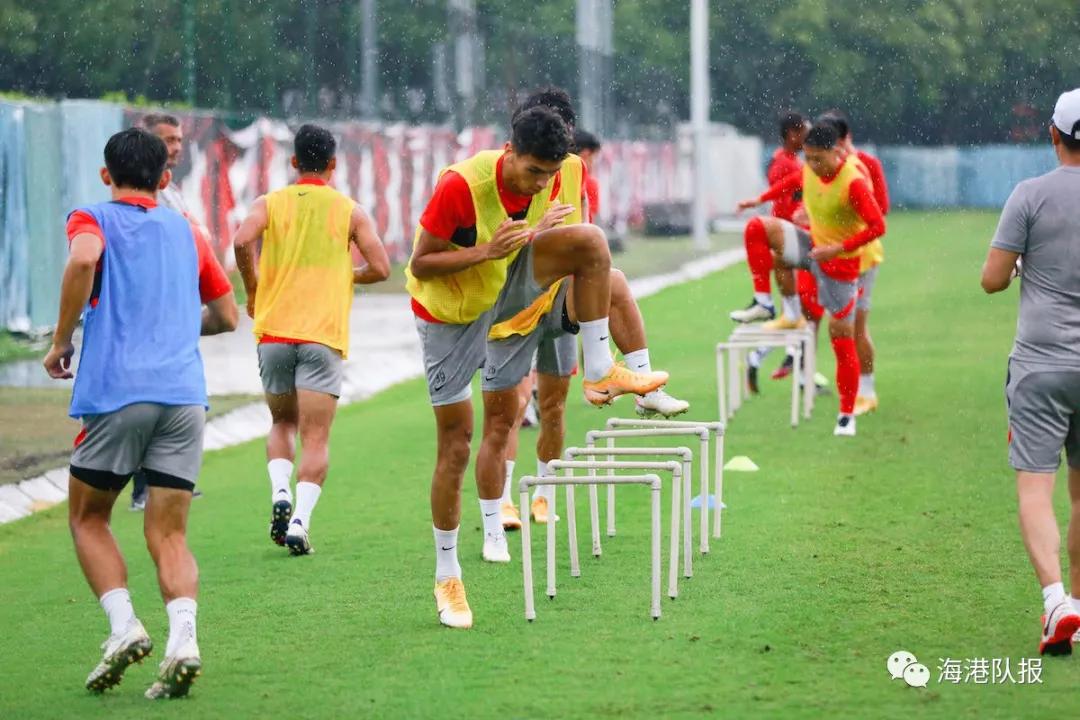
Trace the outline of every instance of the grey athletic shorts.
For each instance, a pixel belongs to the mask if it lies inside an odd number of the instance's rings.
[[[472,322],[467,324],[432,323],[417,317],[415,321],[421,344],[430,400],[433,406],[444,406],[468,400],[472,394],[471,383],[476,372],[484,363],[487,335],[491,325],[492,315],[490,309]]]
[[[202,458],[205,409],[202,405],[170,406],[149,403],[139,403],[126,406],[114,412],[82,417],[83,429],[78,438],[71,459],[71,475],[99,490],[121,491],[134,472],[141,467],[145,472],[149,486],[192,490],[199,474]]]
[[[258,347],[259,370],[264,389],[268,394],[278,395],[290,393],[298,389],[313,391],[339,397],[343,380],[343,358],[336,350],[318,343],[293,344],[287,343],[260,343]]]
[[[556,296],[551,310],[547,312],[533,331],[527,335],[514,335],[501,340],[488,340],[482,387],[484,391],[499,391],[513,388],[530,373],[535,353],[537,371],[544,374],[568,378],[573,373],[577,362],[577,326],[570,322],[566,309],[566,297],[570,283],[563,283]]]
[[[858,287],[859,293],[856,305],[857,310],[866,311],[871,310],[873,289],[874,289],[880,265],[876,265],[860,275],[858,282]]]
[[[809,258],[812,244],[809,232],[789,222],[781,221],[784,237],[783,262],[790,267],[806,270],[813,274],[817,283],[819,304],[834,317],[846,318],[854,308],[858,292],[858,283],[854,281],[842,281],[831,277],[822,270],[819,264]]]
[[[1044,366],[1034,366],[1010,359],[1006,388],[1010,436],[1009,447],[1009,461],[1014,470],[1041,473],[1055,473],[1060,465],[1060,453],[1064,447],[1069,467],[1080,469],[1080,371],[1048,369]]]

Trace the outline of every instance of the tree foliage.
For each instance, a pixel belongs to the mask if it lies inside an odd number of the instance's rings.
[[[882,142],[959,143],[1041,138],[1056,93],[1075,85],[1080,74],[1080,4],[1049,0],[726,0],[710,4],[710,52],[713,119],[771,135],[776,111],[792,107],[812,114],[836,106],[848,111],[861,138]],[[186,101],[185,57],[190,48],[195,58],[195,104],[247,113],[361,115],[416,121],[443,121],[454,114],[454,38],[448,0],[377,0],[378,90],[375,109],[360,105],[361,0],[0,0],[0,90],[57,97],[100,97],[112,91],[165,103]],[[578,54],[575,38],[575,0],[538,0],[532,3],[474,0],[481,48],[476,65],[480,91],[474,119],[499,122],[524,89],[548,82],[577,91]],[[689,19],[686,4],[664,0],[616,0],[613,88],[618,127],[667,126],[689,116]],[[192,44],[186,42],[183,4],[193,7]],[[437,64],[446,70],[440,82]]]

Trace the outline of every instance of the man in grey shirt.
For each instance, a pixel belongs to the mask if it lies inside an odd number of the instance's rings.
[[[1021,534],[1043,592],[1044,610],[1040,654],[1070,655],[1073,642],[1080,642],[1080,88],[1059,96],[1049,131],[1060,166],[1047,174],[1020,182],[1005,204],[982,274],[982,288],[989,294],[1007,289],[1013,277],[1021,277],[1020,306],[1015,343],[1010,357],[1006,394],[1010,434],[1009,463],[1016,470]],[[1052,502],[1054,483],[1063,447],[1067,457],[1071,518],[1068,535],[1071,598],[1065,595],[1060,564],[1060,536]]]

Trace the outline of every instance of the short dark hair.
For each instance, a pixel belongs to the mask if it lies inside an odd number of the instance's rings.
[[[832,123],[828,122],[819,121],[812,126],[808,132],[804,142],[805,146],[821,149],[831,149],[835,147],[839,139],[839,135],[836,128]]]
[[[549,85],[533,91],[518,107],[513,114],[513,119],[525,111],[535,107],[545,107],[555,112],[571,130],[575,129],[577,117],[569,95],[565,89]]]
[[[822,114],[816,121],[820,123],[823,122],[831,124],[836,128],[839,139],[846,139],[850,134],[850,123],[846,114],[842,111],[838,109],[831,109]]]
[[[325,171],[336,152],[336,142],[332,134],[325,128],[312,124],[305,124],[300,127],[295,136],[294,143],[294,153],[296,157],[298,169],[302,172],[321,172]]]
[[[1080,132],[1080,119],[1074,124],[1071,132],[1067,132],[1059,128],[1055,125],[1064,147],[1071,152],[1080,152],[1080,139],[1075,135]]]
[[[141,120],[141,126],[145,129],[153,131],[158,125],[163,124],[169,125],[173,127],[181,127],[180,120],[175,116],[165,113],[150,113],[143,116]]]
[[[543,106],[537,106],[517,114],[512,123],[511,143],[516,153],[523,155],[529,155],[545,161],[562,161],[569,153],[573,144],[571,133],[563,119],[551,109]]]
[[[141,128],[130,128],[116,133],[110,137],[104,148],[104,160],[114,187],[154,192],[157,190],[168,159],[167,149],[163,141],[155,135]]]
[[[575,151],[578,152],[586,150],[595,152],[601,150],[601,143],[598,137],[592,133],[579,129],[574,129],[573,134],[573,140]]]
[[[799,130],[804,126],[806,121],[803,115],[799,112],[787,110],[778,115],[779,131],[781,139],[785,139],[788,132]]]

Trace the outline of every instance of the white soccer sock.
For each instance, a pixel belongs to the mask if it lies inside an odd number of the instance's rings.
[[[802,315],[801,302],[799,295],[795,294],[790,296],[783,296],[782,301],[782,314],[787,318],[794,321],[798,319]]]
[[[300,520],[305,529],[310,530],[310,517],[319,499],[321,493],[322,487],[314,483],[306,482],[297,482],[296,487],[296,505],[293,513],[292,518]]]
[[[1042,588],[1042,592],[1044,600],[1044,607],[1047,613],[1066,599],[1064,588],[1062,582],[1056,582]]]
[[[584,375],[586,380],[593,382],[600,380],[605,376],[614,364],[609,345],[609,330],[608,317],[596,320],[580,322],[580,335],[584,358]]]
[[[495,535],[502,534],[503,530],[501,514],[501,510],[502,498],[495,499],[479,499],[479,503],[482,515],[483,526],[485,534],[490,535]]]
[[[1080,598],[1071,595],[1071,599],[1073,607],[1076,612],[1080,613]]]
[[[514,460],[505,460],[505,476],[502,500],[503,504],[513,504],[514,488],[513,489],[514,470],[516,463]]]
[[[451,530],[441,530],[433,526],[436,551],[436,582],[454,577],[461,578],[461,571],[457,555],[458,528]]]
[[[533,500],[542,497],[548,500],[549,508],[554,494],[555,486],[551,485],[539,485],[534,488]],[[537,459],[537,476],[540,477],[551,475],[547,462]]]
[[[770,308],[774,308],[774,303],[770,293],[760,292],[754,292],[754,300],[760,305]]]
[[[190,637],[191,642],[196,642],[196,618],[197,602],[192,598],[181,597],[170,601],[166,606],[169,622],[169,635],[166,648],[165,657],[172,657]]]
[[[634,351],[624,354],[624,359],[627,366],[631,371],[636,372],[647,373],[651,372],[651,364],[648,347],[643,349]]]
[[[292,475],[294,468],[294,463],[286,459],[271,459],[267,465],[267,469],[270,480],[272,493],[272,503],[282,499],[281,493],[284,492],[287,500],[292,503],[291,482]]]
[[[873,374],[860,374],[858,395],[869,397],[876,397]]]
[[[134,619],[135,615],[129,592],[126,588],[118,588],[105,592],[99,599],[100,605],[106,614],[110,624],[110,635],[116,635],[121,634]]]

